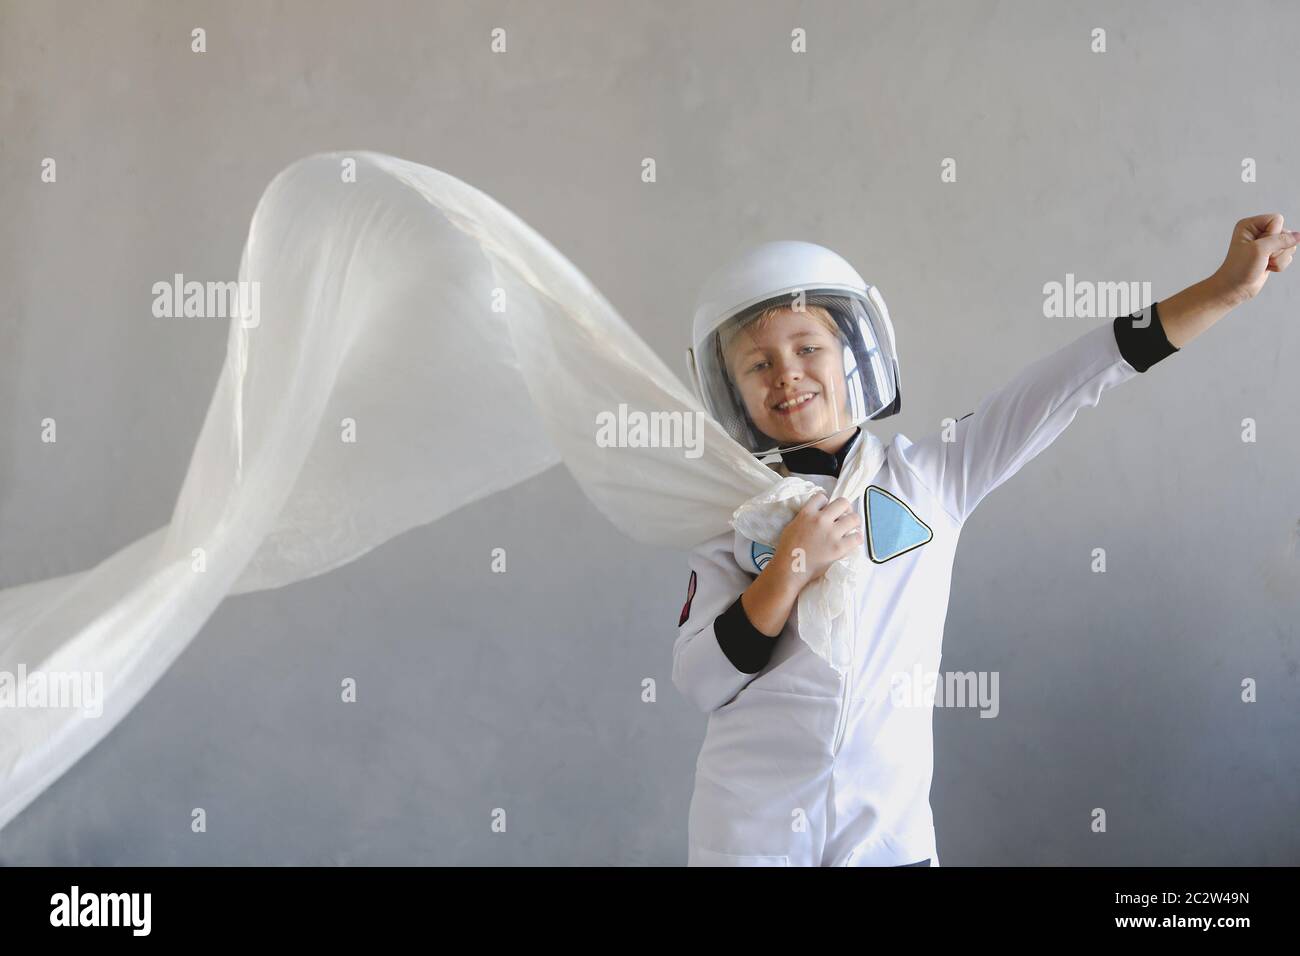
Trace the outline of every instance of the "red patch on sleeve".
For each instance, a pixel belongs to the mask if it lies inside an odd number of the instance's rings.
[[[689,581],[687,599],[682,609],[679,621],[679,628],[688,620],[691,604],[695,595],[697,582],[697,573],[692,569]]]

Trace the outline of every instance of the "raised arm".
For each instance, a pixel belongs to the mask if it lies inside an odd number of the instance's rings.
[[[1237,222],[1225,261],[1212,276],[1147,309],[1094,328],[1057,351],[1029,365],[1008,384],[989,395],[950,429],[904,447],[904,460],[942,500],[953,519],[963,523],[980,501],[1054,441],[1081,409],[1096,405],[1104,391],[1145,371],[1205,331],[1238,304],[1256,296],[1270,272],[1281,272],[1290,263],[1299,233],[1282,231],[1282,216],[1269,213]]]
[[[1132,315],[1096,327],[1062,348],[1030,364],[1005,385],[989,394],[970,412],[945,429],[902,448],[904,460],[943,503],[950,516],[960,525],[983,499],[1059,437],[1080,409],[1097,405],[1102,392],[1133,377],[1176,350],[1166,339],[1155,304],[1147,312],[1149,322]]]

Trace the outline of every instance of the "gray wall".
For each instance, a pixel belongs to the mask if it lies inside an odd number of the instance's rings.
[[[378,149],[453,172],[509,205],[582,268],[672,367],[679,368],[693,294],[707,271],[741,244],[772,238],[807,238],[837,248],[886,293],[898,331],[907,411],[878,430],[918,435],[963,412],[1021,367],[1102,320],[1043,318],[1044,282],[1146,280],[1162,299],[1215,270],[1237,218],[1289,208],[1300,138],[1290,66],[1300,13],[1291,3],[1256,3],[1249,16],[1224,4],[856,3],[82,3],[5,0],[0,22],[0,587],[83,569],[167,521],[226,348],[223,324],[152,318],[150,284],[178,272],[202,279],[233,279],[252,208],[270,177],[298,156],[324,149]],[[682,864],[694,762],[706,722],[670,685],[671,648],[686,584],[685,555],[632,544],[596,513],[564,469],[558,469],[394,541],[322,579],[228,600],[156,688],[110,736],[0,834],[0,862],[74,864],[220,863]],[[943,864],[1300,864],[1297,646],[1300,510],[1296,492],[1296,275],[1290,271],[1180,354],[1107,395],[972,517],[957,555],[943,668],[1001,672],[1001,715],[938,709],[933,803]],[[511,553],[508,575],[489,574],[487,553],[500,544]],[[337,703],[341,677],[358,678],[359,705]],[[492,27],[508,29],[509,54],[488,54]],[[42,417],[59,420],[58,446],[39,443]],[[42,157],[58,159],[58,185],[37,181]],[[805,27],[811,52],[790,54],[789,32]],[[208,53],[189,53],[189,30],[207,28]],[[1259,703],[1239,702],[1242,678],[1259,680]],[[1107,28],[1109,52],[1090,53],[1091,28]],[[939,162],[958,159],[958,183],[940,184]],[[1108,810],[1108,833],[1089,832],[1090,809]],[[190,833],[189,811],[207,808],[208,833]],[[509,811],[507,834],[489,832],[493,807]],[[658,183],[640,182],[642,157],[657,158]],[[1259,182],[1239,181],[1244,156],[1258,160]],[[1107,548],[1108,573],[1090,572],[1092,548]],[[1242,418],[1258,420],[1258,443],[1240,441]],[[640,702],[642,678],[658,680],[658,702]]]

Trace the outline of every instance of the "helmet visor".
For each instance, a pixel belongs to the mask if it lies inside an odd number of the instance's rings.
[[[696,362],[705,408],[737,442],[759,456],[808,446],[872,419],[895,403],[897,363],[885,321],[868,298],[849,291],[806,291],[802,302],[784,294],[746,309],[723,322],[697,346]]]

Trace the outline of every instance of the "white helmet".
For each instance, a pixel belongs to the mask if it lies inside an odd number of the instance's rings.
[[[883,297],[848,262],[830,249],[808,242],[784,240],[765,243],[752,248],[711,275],[698,296],[687,360],[689,378],[706,409],[738,442],[760,457],[808,446],[868,420],[890,416],[900,411],[899,367],[893,329]],[[774,308],[784,321],[781,327],[749,326],[756,318]],[[741,340],[736,336],[746,328],[752,334]]]

